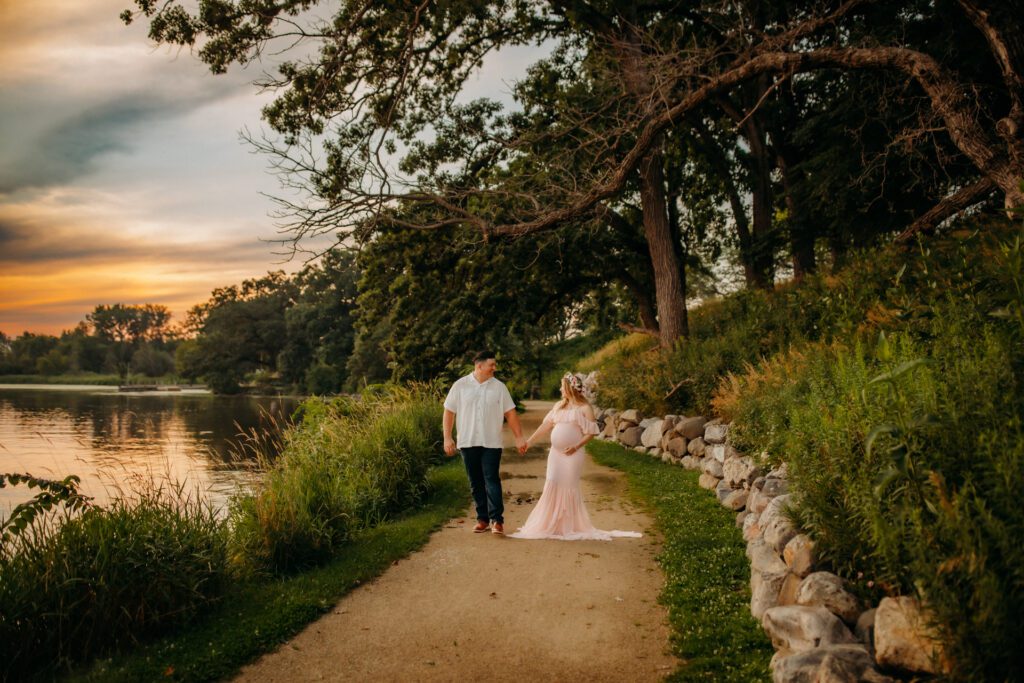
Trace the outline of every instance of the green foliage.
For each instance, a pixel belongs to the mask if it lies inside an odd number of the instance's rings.
[[[0,545],[10,542],[13,536],[19,535],[32,525],[37,517],[50,511],[56,505],[63,505],[68,511],[75,512],[89,507],[92,498],[79,493],[80,476],[70,475],[59,481],[37,478],[29,474],[8,473],[0,475],[0,488],[25,484],[30,488],[37,488],[41,490],[30,501],[16,505],[8,518],[0,523]]]
[[[39,669],[61,668],[169,627],[182,624],[221,595],[227,576],[225,528],[206,505],[173,497],[158,489],[141,492],[135,500],[119,500],[107,509],[88,506],[78,515],[67,509],[57,517],[39,518],[0,549],[0,653],[8,679],[20,679]]]
[[[1018,317],[1024,272],[1019,234],[997,243],[991,236],[964,233],[922,251],[895,274],[882,304],[894,318],[889,334],[859,335],[848,341],[807,345],[754,365],[722,386],[715,405],[734,422],[733,438],[739,448],[785,458],[789,465],[801,524],[816,538],[823,556],[840,573],[860,584],[861,589],[920,595],[931,610],[957,680],[1009,680],[1024,667],[1021,650],[1015,645],[1019,617],[1024,611],[1024,549],[1018,541],[1024,533],[1024,514],[1018,502],[1024,487],[1024,403],[1022,327]]]
[[[375,525],[418,502],[423,494],[428,467],[438,461],[440,451],[440,397],[434,389],[389,387],[379,393],[365,392],[360,400],[343,397],[332,400],[311,398],[301,406],[302,422],[286,433],[282,455],[265,474],[257,491],[234,499],[231,515],[236,531],[234,557],[239,564],[251,569],[289,570],[325,560],[358,529]]]
[[[749,614],[749,567],[741,534],[734,524],[734,517],[697,485],[697,473],[661,463],[652,464],[649,457],[642,457],[615,444],[594,441],[586,447],[597,462],[624,471],[629,479],[630,491],[650,509],[664,538],[664,546],[657,559],[666,577],[660,600],[668,608],[673,651],[684,663],[668,679],[676,681],[763,681],[768,679],[768,662],[774,650],[760,626]]]

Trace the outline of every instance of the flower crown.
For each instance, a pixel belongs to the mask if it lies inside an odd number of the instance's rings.
[[[581,393],[583,393],[584,389],[584,385],[582,379],[576,375],[572,373],[567,372],[562,378],[567,381],[572,388]]]

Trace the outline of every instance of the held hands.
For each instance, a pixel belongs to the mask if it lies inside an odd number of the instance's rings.
[[[516,439],[516,448],[520,455],[525,455],[529,447],[529,442],[521,436],[517,436]]]
[[[456,444],[454,440],[450,438],[445,438],[444,443],[444,451],[447,457],[451,457],[455,455],[456,451]]]

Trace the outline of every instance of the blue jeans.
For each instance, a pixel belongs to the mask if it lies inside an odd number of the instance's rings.
[[[479,521],[503,523],[503,500],[501,484],[499,476],[499,468],[502,449],[476,446],[460,448],[462,457],[467,472],[476,509],[476,516]]]

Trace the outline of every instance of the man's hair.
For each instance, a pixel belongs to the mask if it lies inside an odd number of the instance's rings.
[[[496,358],[494,352],[487,350],[481,350],[475,354],[473,360],[474,364]]]

